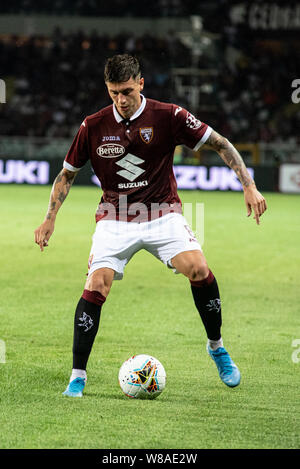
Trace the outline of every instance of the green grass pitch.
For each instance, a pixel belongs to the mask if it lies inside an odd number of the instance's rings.
[[[70,375],[74,309],[83,289],[94,226],[94,213],[100,196],[98,188],[74,186],[58,215],[54,234],[48,247],[42,254],[34,243],[33,231],[42,221],[48,205],[50,187],[2,185],[0,189],[1,221],[1,270],[0,335],[3,361],[0,365],[0,448],[17,448],[173,449],[230,448],[299,448],[299,416],[300,350],[295,340],[300,338],[299,306],[300,302],[300,197],[295,195],[266,194],[268,209],[258,227],[253,219],[247,218],[242,193],[180,192],[183,203],[203,202],[205,208],[204,251],[210,267],[218,280],[222,299],[224,344],[241,370],[242,380],[239,387],[230,390],[220,381],[214,364],[205,351],[206,338],[200,318],[194,306],[188,280],[182,276],[175,275],[146,251],[139,252],[126,267],[124,279],[114,284],[102,312],[100,327],[88,365],[88,380],[84,398],[72,399],[62,396]],[[140,401],[127,398],[121,392],[118,382],[119,367],[130,355],[150,352],[163,363],[167,374],[167,388],[156,401]]]

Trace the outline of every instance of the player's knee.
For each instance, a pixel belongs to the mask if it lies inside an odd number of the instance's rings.
[[[107,297],[109,293],[111,286],[111,282],[110,282],[106,279],[104,275],[99,272],[96,271],[88,278],[85,287],[85,289],[92,291],[96,291],[100,293],[105,297]]]
[[[209,274],[209,269],[207,265],[208,264],[192,264],[190,267],[188,278],[193,281],[197,281],[204,280]]]

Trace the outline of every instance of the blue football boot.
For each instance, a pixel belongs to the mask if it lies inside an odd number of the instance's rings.
[[[72,397],[82,397],[83,395],[83,393],[82,392],[85,386],[86,382],[84,378],[82,378],[78,377],[71,381],[64,392],[63,391],[63,395],[69,396]]]
[[[239,370],[224,347],[220,347],[213,351],[207,343],[207,350],[209,354],[216,364],[221,380],[229,387],[235,387],[239,385],[241,377]]]

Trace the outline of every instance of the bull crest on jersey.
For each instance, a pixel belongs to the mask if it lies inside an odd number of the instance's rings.
[[[153,127],[144,127],[139,129],[139,133],[142,140],[146,143],[150,143],[153,137]]]

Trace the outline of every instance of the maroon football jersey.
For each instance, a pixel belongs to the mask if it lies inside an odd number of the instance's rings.
[[[102,218],[111,219],[143,221],[152,219],[170,212],[181,212],[181,202],[177,192],[177,185],[173,170],[173,157],[176,146],[183,144],[196,151],[208,138],[212,130],[209,126],[201,122],[186,110],[173,104],[164,103],[141,96],[142,100],[140,107],[130,119],[123,119],[113,104],[84,119],[64,161],[64,168],[73,171],[78,171],[89,159],[96,175],[100,182],[103,193],[96,214],[96,222]]]

